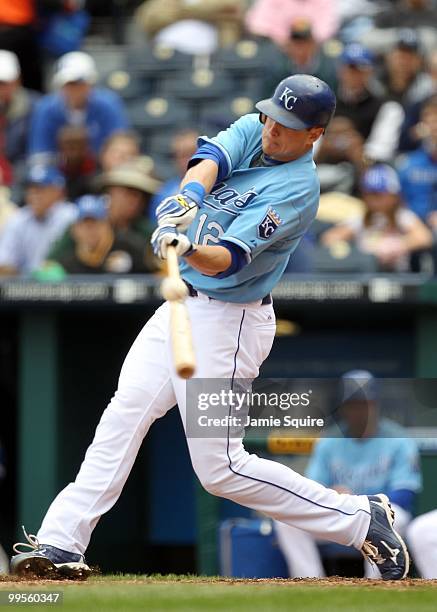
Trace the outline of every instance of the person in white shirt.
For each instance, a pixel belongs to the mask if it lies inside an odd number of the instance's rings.
[[[76,220],[77,213],[75,205],[65,201],[65,180],[62,174],[53,167],[36,166],[30,169],[27,179],[26,194],[26,205],[10,218],[4,228],[0,238],[0,275],[11,275],[28,274],[37,269],[44,260],[53,243],[59,238],[67,227]]]

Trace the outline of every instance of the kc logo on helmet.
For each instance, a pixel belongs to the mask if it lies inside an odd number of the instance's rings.
[[[287,87],[285,87],[279,99],[283,101],[284,107],[288,110],[292,110],[294,106],[298,99],[296,96],[292,95],[292,90]]]

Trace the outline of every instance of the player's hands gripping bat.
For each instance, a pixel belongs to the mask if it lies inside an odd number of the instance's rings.
[[[187,379],[193,376],[195,369],[195,359],[192,341],[191,327],[186,306],[183,299],[188,295],[187,287],[180,277],[177,256],[175,247],[168,246],[166,254],[167,260],[167,276],[164,280],[161,286],[161,291],[163,296],[170,304],[170,330],[172,342],[174,364],[177,374],[182,378]]]
[[[153,233],[151,239],[153,250],[156,256],[163,260],[167,259],[167,255],[168,247],[171,246],[175,249],[176,256],[185,256],[190,254],[195,250],[192,243],[185,234],[180,233],[174,224],[165,224],[167,225],[158,226]]]

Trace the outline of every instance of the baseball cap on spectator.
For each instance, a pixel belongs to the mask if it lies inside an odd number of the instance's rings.
[[[26,178],[26,184],[31,184],[45,186],[56,186],[61,188],[65,188],[65,178],[61,172],[56,168],[52,166],[32,166],[29,171]]]
[[[376,379],[369,371],[356,369],[347,372],[342,376],[340,381],[341,393],[341,404],[352,401],[376,401],[378,398],[378,385]]]
[[[343,51],[340,57],[341,64],[346,64],[351,66],[362,67],[369,67],[373,66],[373,55],[367,48],[362,45],[358,43],[350,43],[344,47]]]
[[[99,220],[105,219],[107,216],[107,198],[104,196],[84,195],[77,200],[77,205],[78,213],[77,220],[82,220],[88,218]]]
[[[361,181],[361,189],[365,192],[399,194],[401,189],[400,182],[396,170],[386,164],[377,164],[368,169],[364,174]]]
[[[0,50],[0,82],[10,82],[14,81],[18,79],[20,75],[20,67],[18,59],[15,53],[11,52],[7,50]]]
[[[290,38],[294,40],[308,40],[312,38],[312,29],[310,21],[303,19],[298,19],[293,22],[291,27],[290,34]]]
[[[399,49],[410,51],[416,53],[420,51],[420,43],[419,38],[417,33],[414,29],[408,28],[401,28],[398,33],[398,37],[395,46]]]
[[[53,80],[54,86],[59,88],[71,82],[83,81],[92,84],[96,84],[98,77],[98,72],[94,61],[92,57],[86,53],[77,51],[68,53],[64,55],[58,60]]]

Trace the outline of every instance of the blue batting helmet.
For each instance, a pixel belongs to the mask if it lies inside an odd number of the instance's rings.
[[[263,100],[256,104],[256,108],[263,114],[286,127],[298,130],[314,127],[326,127],[335,112],[336,102],[335,95],[329,86],[323,81],[314,76],[302,74],[297,74],[283,79],[276,88],[272,98]]]

